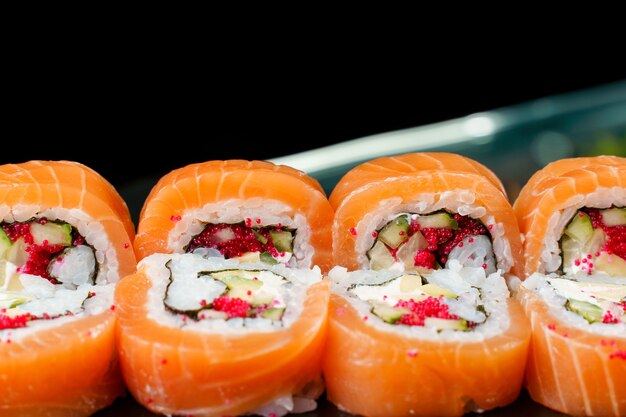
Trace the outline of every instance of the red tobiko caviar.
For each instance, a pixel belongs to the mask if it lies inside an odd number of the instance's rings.
[[[237,257],[247,252],[268,252],[273,256],[277,257],[280,255],[274,245],[270,232],[274,228],[270,227],[265,227],[257,229],[252,229],[240,224],[207,224],[204,230],[198,235],[194,237],[188,246],[187,251],[191,252],[199,247],[209,247],[217,249],[227,258]],[[225,229],[230,229],[231,233],[223,233]],[[245,220],[250,220],[250,224],[253,222],[250,218]],[[265,244],[260,241],[265,239]]]
[[[454,320],[460,318],[457,316],[449,313],[449,307],[444,303],[442,303],[440,298],[432,297],[428,297],[427,299],[417,302],[413,300],[401,300],[396,303],[395,307],[407,309],[411,311],[410,313],[404,314],[396,324],[402,324],[412,326],[423,326],[426,318],[437,318]]]
[[[5,232],[11,240],[13,242],[14,242],[21,237],[23,238],[25,243],[32,244],[33,242],[33,237],[30,231],[30,223],[13,223],[11,224],[4,224],[2,227]]]
[[[620,320],[616,317],[609,311],[606,311],[606,312],[603,317],[603,323],[610,324],[620,323],[619,322]]]
[[[29,257],[25,265],[20,268],[20,272],[36,275],[46,278],[54,283],[57,281],[49,277],[47,269],[48,265],[54,254],[61,252],[65,247],[62,245],[49,245],[47,241],[44,241],[42,245],[32,244],[26,247],[26,251],[29,253]]]
[[[175,215],[173,214],[171,215],[170,216],[170,220],[173,222],[177,222],[181,220],[183,218],[179,215]]]
[[[417,266],[432,269],[434,268],[435,260],[435,256],[431,253],[426,250],[418,250],[414,258],[414,265]]]
[[[33,236],[31,232],[31,222],[17,222],[10,224],[2,224],[2,228],[13,243],[22,238],[27,245],[25,249],[28,255],[26,263],[18,268],[19,272],[40,276],[47,279],[53,283],[57,283],[57,281],[49,276],[47,271],[50,261],[62,251],[66,248],[62,245],[50,245],[46,239],[42,244],[35,244]],[[77,246],[85,243],[85,239],[78,233],[76,229],[72,229],[72,245]],[[32,221],[44,225],[50,222],[44,218]],[[62,256],[57,259],[62,262]]]
[[[603,252],[610,254],[614,254],[626,260],[626,225],[608,226],[605,225],[599,210],[594,208],[585,208],[579,212],[579,216],[584,216],[584,213],[588,214],[591,220],[593,228],[601,228],[605,233],[607,238],[605,244],[600,251],[594,255],[597,257]],[[586,257],[591,259],[591,253]]]
[[[548,324],[548,329],[553,331],[556,330],[556,325],[554,324]]]
[[[26,326],[28,321],[32,319],[30,313],[24,313],[26,314],[11,317],[0,313],[0,330],[22,328]]]
[[[626,360],[626,351],[624,350],[617,350],[609,355],[609,358],[612,359],[618,358],[619,359]]]
[[[358,235],[357,234],[357,232],[355,228],[353,227],[349,229],[349,233],[354,236]]]
[[[232,298],[227,296],[223,296],[213,300],[213,309],[217,311],[221,311],[227,313],[228,318],[242,317],[246,317],[248,312],[250,309],[250,304],[246,301],[242,299],[238,298]]]
[[[469,236],[485,235],[488,233],[486,228],[479,220],[473,219],[468,216],[463,216],[456,214],[454,217],[458,224],[458,228],[454,230],[450,228],[420,228],[418,222],[412,222],[409,231],[409,235],[413,234],[417,231],[421,231],[429,245],[425,249],[435,254],[435,260],[438,260],[440,264],[444,265],[450,252],[457,246],[462,247],[464,239]],[[475,240],[471,238],[467,241],[472,244]]]
[[[447,241],[454,236],[453,230],[448,228],[422,228],[421,231],[428,243],[427,249],[430,251],[437,251],[438,245]]]

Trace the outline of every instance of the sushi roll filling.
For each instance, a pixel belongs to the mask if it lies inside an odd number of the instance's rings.
[[[452,214],[442,210],[431,214],[401,213],[371,235],[375,238],[373,245],[367,253],[370,269],[376,270],[392,268],[423,273],[427,273],[435,269],[440,269],[453,259],[459,260],[463,266],[483,267],[488,273],[496,272],[496,264],[489,231],[480,221],[467,215]]]
[[[346,290],[348,294],[368,303],[371,307],[370,312],[383,321],[392,325],[413,326],[420,326],[440,331],[445,330],[468,331],[487,320],[487,316],[483,303],[480,289],[466,284],[457,295],[452,289],[429,282],[428,278],[417,274],[406,274],[378,284],[354,284]]]
[[[293,242],[295,235],[295,230],[285,228],[280,225],[275,225],[259,227],[253,227],[252,219],[246,219],[246,221],[238,224],[207,224],[200,234],[193,237],[184,252],[200,253],[204,249],[211,248],[216,250],[226,259],[234,258],[247,262],[254,262],[261,261],[271,264],[286,263],[291,259],[293,252]]]
[[[189,274],[182,268],[169,261],[166,266],[170,272],[170,280],[165,293],[164,306],[172,313],[183,315],[194,320],[214,319],[225,320],[236,318],[262,318],[280,321],[286,309],[284,290],[289,286],[289,281],[284,277],[268,270],[254,270],[230,269],[215,271],[204,271],[194,274]]]
[[[93,248],[87,244],[85,238],[69,223],[39,218],[24,222],[2,223],[0,229],[0,330],[23,328],[36,321],[52,319],[82,313],[85,309],[85,304],[98,293],[106,294],[97,301],[107,303],[112,299],[112,287],[93,286],[98,267]]]
[[[59,221],[50,221],[45,218],[31,220],[27,222],[1,223],[0,232],[0,258],[15,265],[18,272],[42,277],[54,284],[59,284],[65,281],[71,281],[70,276],[80,269],[87,276],[80,279],[93,282],[97,268],[93,248],[86,244],[84,237],[68,223]]]
[[[626,207],[615,207],[603,209],[584,207],[577,211],[566,227],[560,241],[560,247],[562,254],[561,272],[568,274],[584,273],[591,275],[597,272],[602,272],[612,276],[626,276]]]
[[[575,277],[563,278],[552,275],[546,277],[540,274],[535,274],[523,285],[528,288],[533,289],[547,299],[552,300],[551,304],[565,310],[570,314],[574,313],[577,317],[581,317],[590,324],[599,323],[611,325],[626,324],[626,285],[606,282],[597,279],[587,278],[586,274]]]

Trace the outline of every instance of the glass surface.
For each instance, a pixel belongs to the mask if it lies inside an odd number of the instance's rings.
[[[539,100],[511,107],[426,126],[367,137],[302,153],[274,159],[273,162],[289,165],[303,170],[319,180],[328,193],[345,172],[366,160],[381,156],[417,151],[443,151],[459,153],[479,161],[494,171],[507,187],[512,201],[531,174],[553,160],[574,156],[608,154],[626,156],[626,81],[593,89]],[[481,414],[485,416],[555,416],[560,415],[532,401],[523,391],[518,400],[510,406]],[[119,189],[122,196],[127,202],[135,221],[146,197],[158,178],[135,182]],[[130,416],[141,417],[154,415],[136,403],[130,395],[119,400],[111,407],[96,414],[97,417]],[[323,399],[318,410],[301,416],[348,416]]]

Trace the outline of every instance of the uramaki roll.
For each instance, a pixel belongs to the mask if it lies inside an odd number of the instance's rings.
[[[520,287],[518,295],[531,322],[533,335],[526,376],[527,389],[533,399],[553,409],[573,415],[618,416],[626,414],[626,159],[611,156],[559,160],[550,164],[535,174],[524,187],[514,207],[523,233],[527,272],[532,274]]]
[[[325,272],[332,266],[330,233],[333,211],[319,183],[298,170],[261,161],[230,160],[226,161],[213,161],[190,165],[165,175],[152,190],[145,203],[141,214],[135,246],[138,259],[154,253],[182,253],[204,248],[211,248],[227,258],[237,257],[244,261],[258,261],[260,256],[271,263],[278,262],[301,268],[309,268],[316,264]]]
[[[513,402],[520,392],[530,333],[529,326],[518,303],[510,298],[504,277],[522,271],[519,233],[513,211],[495,175],[482,165],[456,154],[427,153],[377,159],[354,168],[338,184],[330,199],[336,210],[333,232],[334,255],[337,263],[355,271],[337,267],[330,272],[333,286],[330,303],[328,339],[324,359],[324,374],[329,399],[342,410],[366,416],[461,415],[466,412],[487,410]]]
[[[0,166],[0,382],[0,416],[87,416],[109,405],[124,389],[118,366],[114,340],[115,317],[112,308],[114,287],[119,278],[134,271],[135,259],[131,244],[134,231],[126,205],[111,185],[91,169],[74,162],[31,161],[21,164]]]
[[[321,357],[326,331],[329,286],[320,273],[331,265],[330,227],[332,220],[332,209],[318,183],[297,170],[260,161],[212,161],[183,168],[166,175],[153,189],[142,210],[135,247],[142,260],[138,273],[124,279],[116,293],[118,317],[118,345],[124,377],[132,394],[147,408],[159,413],[201,416],[256,414],[280,416],[290,412],[302,412],[314,409],[323,388],[321,381]]]

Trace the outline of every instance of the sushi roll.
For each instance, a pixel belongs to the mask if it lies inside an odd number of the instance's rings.
[[[594,416],[626,416],[626,158],[603,156],[598,157],[566,159],[551,163],[533,176],[522,190],[514,206],[524,238],[527,271],[531,276],[520,285],[518,295],[532,324],[532,340],[526,376],[526,384],[531,397],[545,406],[568,414]]]
[[[171,415],[217,416],[253,414],[276,416],[313,410],[323,389],[321,378],[321,358],[325,336],[330,283],[322,279],[322,270],[331,264],[330,229],[332,209],[317,182],[298,171],[262,162],[232,161],[214,161],[190,166],[167,174],[154,188],[144,206],[135,247],[141,260],[137,274],[124,278],[116,290],[118,321],[118,347],[124,377],[130,391],[138,401],[153,412]]]
[[[333,228],[333,243],[336,266],[330,273],[332,292],[330,300],[328,337],[323,366],[328,398],[342,410],[355,414],[370,416],[456,416],[473,411],[479,412],[507,405],[516,399],[521,388],[530,334],[530,330],[519,303],[510,297],[505,277],[512,280],[512,272],[522,271],[521,248],[515,217],[498,179],[482,165],[458,155],[435,153],[418,153],[378,159],[354,168],[339,183],[329,198],[336,210]]]
[[[131,244],[135,233],[126,205],[111,185],[93,170],[74,162],[31,161],[26,163],[0,166],[0,382],[0,416],[88,416],[112,403],[124,390],[115,350],[114,335],[115,316],[112,308],[115,285],[121,277],[134,271],[136,262]]]
[[[152,253],[202,253],[250,262],[263,261],[271,264],[280,263],[299,268],[309,268],[317,264],[325,273],[332,265],[330,234],[333,211],[319,183],[298,170],[261,161],[230,160],[226,161],[213,161],[187,166],[164,176],[152,190],[143,207],[134,246],[139,260]]]

